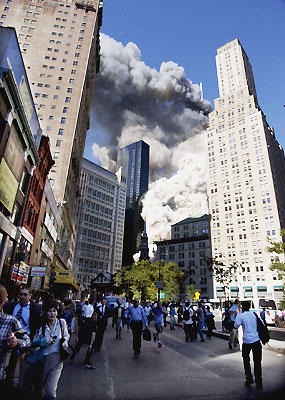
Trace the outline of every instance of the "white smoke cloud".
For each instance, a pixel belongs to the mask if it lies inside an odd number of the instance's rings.
[[[96,80],[92,115],[105,134],[101,137],[102,147],[94,144],[92,148],[94,156],[101,160],[103,167],[113,170],[118,148],[142,139],[150,145],[150,189],[143,202],[143,216],[147,221],[147,231],[150,241],[165,238],[169,233],[171,224],[190,216],[198,216],[207,212],[205,176],[201,157],[205,132],[208,122],[207,116],[211,109],[210,102],[201,99],[199,86],[186,78],[184,68],[171,61],[162,63],[159,71],[146,65],[141,59],[141,52],[135,43],[129,43],[125,46],[107,35],[101,34],[101,69]]]
[[[170,239],[170,235],[171,225],[180,221],[188,217],[198,217],[208,212],[207,203],[205,175],[205,155],[202,153],[193,154],[189,153],[180,159],[177,173],[169,178],[162,178],[152,183],[143,200],[143,205],[142,216],[147,222],[147,229],[149,241],[149,245],[156,240],[161,240]]]

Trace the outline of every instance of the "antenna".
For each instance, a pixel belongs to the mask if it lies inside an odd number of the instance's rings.
[[[203,100],[203,91],[202,82],[200,82],[200,99]]]

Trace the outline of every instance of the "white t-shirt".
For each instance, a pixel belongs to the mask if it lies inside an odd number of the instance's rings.
[[[242,325],[243,331],[243,343],[248,344],[256,342],[260,340],[257,329],[257,322],[256,317],[254,313],[250,311],[245,311],[245,312],[238,314],[237,315],[235,322],[234,327],[237,328],[241,325]]]
[[[89,304],[88,305],[84,304],[82,308],[82,315],[87,318],[90,318],[92,315],[94,311],[93,305]]]

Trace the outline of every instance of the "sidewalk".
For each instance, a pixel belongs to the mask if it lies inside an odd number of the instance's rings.
[[[270,341],[265,345],[263,345],[263,348],[268,350],[275,351],[280,353],[285,354],[285,342],[283,341],[276,340],[270,339]],[[229,333],[224,332],[220,330],[214,330],[212,333],[213,336],[229,341]]]

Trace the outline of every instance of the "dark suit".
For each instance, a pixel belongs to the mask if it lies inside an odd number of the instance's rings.
[[[29,336],[31,340],[32,341],[35,335],[37,329],[40,327],[41,323],[41,304],[35,303],[34,301],[30,300],[30,309],[29,326],[30,332]],[[12,315],[15,307],[18,303],[19,302],[11,302],[4,305],[3,309],[5,313]]]
[[[106,329],[108,323],[108,319],[111,315],[110,308],[106,305],[105,304],[104,314],[102,311],[102,307],[101,305],[95,309],[95,311],[98,317],[97,322],[97,329],[94,346],[95,347],[95,351],[100,351],[102,344],[103,340],[103,336]]]

